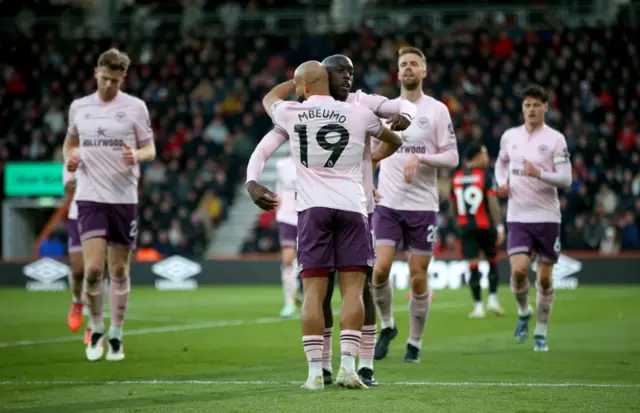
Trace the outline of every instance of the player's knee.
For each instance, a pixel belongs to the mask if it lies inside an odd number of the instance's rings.
[[[123,263],[117,263],[112,266],[111,272],[111,276],[115,278],[124,278],[128,276],[127,266]]]
[[[104,264],[93,263],[89,263],[87,266],[85,273],[86,272],[87,279],[93,281],[101,279],[103,276],[104,268]]]
[[[520,280],[527,277],[529,270],[529,262],[528,257],[519,257],[516,259],[512,258],[511,263],[511,273],[513,278]]]
[[[379,284],[386,282],[389,276],[391,269],[391,261],[381,260],[379,258],[374,267],[373,273],[374,283]]]
[[[547,290],[551,288],[552,286],[552,277],[546,274],[545,275],[539,276],[538,277],[537,284],[538,282],[538,288],[542,290]]]
[[[71,271],[71,276],[74,280],[75,282],[82,281],[84,277],[84,268],[80,267],[73,267]]]

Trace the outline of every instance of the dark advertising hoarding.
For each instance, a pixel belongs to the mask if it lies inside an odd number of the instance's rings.
[[[178,256],[173,256],[157,262],[132,262],[132,285],[149,285],[164,290],[194,290],[200,285],[267,285],[280,283],[280,262],[276,259],[244,259],[194,260]],[[625,284],[640,283],[640,257],[573,256],[562,255],[554,268],[554,284],[556,289],[574,289],[583,284]],[[31,291],[44,291],[60,290],[68,288],[67,279],[70,269],[66,263],[47,258],[43,258],[27,263],[0,263],[0,286],[24,287]],[[429,282],[432,289],[459,289],[467,283],[470,271],[466,262],[453,259],[434,259],[429,266]],[[391,274],[395,288],[402,290],[409,288],[409,274],[408,265],[405,260],[398,260],[393,263]],[[503,259],[498,263],[502,283],[508,283],[509,265],[507,260]],[[488,263],[481,261],[480,268],[483,288],[487,288]],[[535,268],[534,262],[531,273],[532,280]]]

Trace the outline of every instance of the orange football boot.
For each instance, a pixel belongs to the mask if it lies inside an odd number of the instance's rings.
[[[70,311],[68,315],[68,325],[71,331],[75,332],[82,326],[83,318],[83,303],[72,303]]]

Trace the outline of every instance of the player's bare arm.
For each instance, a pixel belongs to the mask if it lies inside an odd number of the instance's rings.
[[[496,242],[497,245],[501,245],[504,243],[505,237],[504,225],[502,223],[500,207],[498,199],[496,195],[489,194],[487,197],[487,205],[492,220],[496,225],[496,229],[498,233],[498,238]]]
[[[137,149],[135,149],[125,144],[125,148],[123,152],[123,158],[126,165],[134,165],[138,163],[143,163],[150,162],[154,160],[156,156],[156,150],[155,143],[152,141],[147,144]]]
[[[263,106],[267,114],[271,117],[272,115],[271,111],[273,105],[277,102],[281,100],[285,100],[291,95],[295,92],[295,84],[293,80],[289,80],[284,82],[277,85],[268,92],[265,96],[262,101]]]
[[[376,163],[394,154],[402,145],[402,138],[396,133],[388,129],[384,129],[379,138],[378,138],[381,142],[373,152],[372,150],[372,161]]]
[[[402,131],[407,129],[411,124],[411,122],[416,115],[417,111],[416,105],[405,99],[400,99],[390,100],[385,97],[377,95],[363,93],[360,91],[356,94],[358,97],[358,104],[369,109],[381,118],[388,119],[386,123],[390,125],[390,129],[394,131]]]
[[[76,171],[80,163],[79,149],[80,143],[78,136],[67,135],[64,141],[63,146],[63,156],[66,161],[68,171],[72,172]]]

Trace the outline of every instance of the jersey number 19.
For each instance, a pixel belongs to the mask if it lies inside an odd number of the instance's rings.
[[[466,216],[468,212],[471,215],[475,215],[483,201],[483,191],[479,188],[475,186],[468,186],[466,187],[459,187],[454,189],[458,214],[459,216]]]
[[[322,149],[331,153],[324,165],[325,168],[333,168],[348,144],[350,137],[348,130],[344,126],[337,124],[327,124],[320,128],[316,134],[315,140]],[[303,124],[295,124],[294,131],[298,134],[300,142],[300,162],[306,167],[308,167],[308,138],[307,125]],[[335,133],[339,135],[339,139],[335,143],[331,143],[326,140],[329,133]]]

